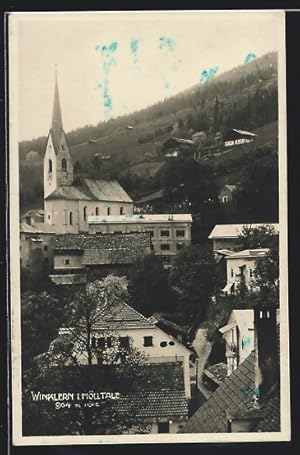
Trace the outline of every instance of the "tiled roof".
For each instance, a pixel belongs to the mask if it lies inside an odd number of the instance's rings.
[[[227,421],[226,410],[246,411],[252,409],[252,400],[255,390],[255,355],[253,351],[242,364],[225,379],[211,396],[196,412],[188,421],[182,430],[183,433],[210,433],[227,432]]]
[[[108,202],[127,202],[132,203],[132,200],[118,182],[114,180],[109,181],[98,179],[93,179],[83,178],[78,180],[71,185],[62,185],[54,190],[46,199],[57,199],[80,200],[92,200]]]
[[[265,225],[272,226],[275,230],[275,231],[279,232],[279,224],[277,223],[248,223],[250,224],[244,223],[246,224],[219,224],[215,225],[208,238],[210,239],[219,238],[236,238],[241,234],[244,227],[249,227],[256,228],[262,226],[267,226]]]
[[[225,363],[221,362],[210,367],[203,372],[207,377],[211,379],[215,382],[220,385],[222,381],[224,381],[227,377],[227,366]]]
[[[127,304],[123,302],[117,302],[119,303],[107,304],[100,312],[98,321],[93,328],[96,330],[108,329],[112,330],[116,329],[143,328],[155,328],[155,325],[140,313],[131,307]]]
[[[55,231],[52,226],[46,223],[37,223],[34,225],[30,225],[23,221],[20,225],[20,232],[22,233],[35,234],[55,234]]]
[[[149,233],[144,232],[142,233],[123,233],[91,234],[71,234],[57,235],[55,247],[56,251],[67,251],[74,250],[83,253],[82,265],[88,265],[115,264],[130,264],[135,262],[136,258],[143,255],[150,254],[151,250]]]
[[[179,222],[192,223],[192,214],[126,214],[128,215],[104,216],[88,216],[88,224],[93,224],[130,223],[134,223],[138,224],[143,223],[156,223]]]
[[[125,395],[115,402],[118,412],[128,415],[128,412],[133,411],[135,416],[139,418],[148,418],[179,417],[183,418],[188,416],[188,405],[187,400],[185,397],[184,391],[177,391],[168,389],[170,390],[159,390],[151,392],[138,392],[133,394]]]
[[[57,188],[49,195],[44,199],[49,200],[56,199],[79,200],[92,200],[92,197],[84,192],[81,187],[76,187],[72,185],[62,185]]]

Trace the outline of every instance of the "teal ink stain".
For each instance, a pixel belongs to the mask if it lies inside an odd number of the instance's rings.
[[[133,62],[135,65],[138,61],[138,57],[139,45],[141,41],[141,39],[137,38],[132,38],[130,42],[130,48],[131,52],[133,55]]]
[[[242,340],[242,349],[246,349],[249,348],[251,341],[250,337],[243,337]]]
[[[215,77],[215,76],[218,72],[219,69],[218,66],[216,66],[207,70],[203,70],[200,75],[200,83],[204,84],[205,83],[206,83]]]
[[[159,48],[163,50],[174,51],[174,50],[176,46],[175,40],[170,36],[163,36],[159,38]]]
[[[115,58],[111,55],[114,54],[118,47],[118,42],[114,41],[109,44],[103,45],[97,45],[95,49],[100,52],[100,53],[103,58],[103,65],[102,63],[104,75],[103,94],[103,100],[104,110],[105,114],[112,110],[113,102],[112,97],[109,90],[109,75],[113,66],[117,64]],[[98,84],[98,88],[102,88],[102,84]]]
[[[246,57],[245,56],[244,64],[247,64],[254,60],[256,60],[256,56],[255,54],[251,52],[252,53],[248,53]]]
[[[166,89],[169,89],[170,87],[170,83],[168,82],[167,81],[164,85],[165,90]]]

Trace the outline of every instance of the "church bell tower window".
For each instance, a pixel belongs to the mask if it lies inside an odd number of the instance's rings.
[[[49,161],[48,172],[51,173],[52,171],[52,161],[50,158]]]
[[[67,170],[67,162],[65,158],[63,158],[61,162],[62,170],[62,171],[66,172]]]

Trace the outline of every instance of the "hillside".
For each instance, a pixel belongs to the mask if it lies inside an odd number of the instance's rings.
[[[162,142],[171,135],[188,138],[196,131],[205,131],[212,142],[216,131],[223,133],[232,128],[238,128],[258,131],[257,146],[270,145],[277,149],[277,133],[276,129],[277,111],[277,54],[270,53],[246,65],[240,66],[217,77],[203,85],[199,84],[185,91],[130,115],[119,117],[95,126],[84,127],[68,133],[68,139],[74,162],[79,161],[81,166],[89,172],[95,172],[93,161],[94,156],[111,158],[101,163],[100,176],[117,178],[122,177],[126,188],[126,179],[131,178],[148,180],[148,190],[156,189],[154,179],[158,170],[162,167],[164,162],[157,156]],[[24,211],[28,206],[42,205],[42,162],[46,141],[46,136],[34,140],[21,142],[19,147],[21,184],[21,207]],[[239,149],[235,148],[225,156],[212,158],[215,165],[222,163],[226,166],[234,156],[240,154]],[[37,152],[40,157],[34,169],[30,165],[30,160],[24,160],[32,151]],[[147,182],[144,181],[140,188],[134,188],[134,193],[144,193],[147,189]],[[132,191],[132,181],[128,189]]]

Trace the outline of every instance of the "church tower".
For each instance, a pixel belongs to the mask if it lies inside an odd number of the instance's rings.
[[[52,118],[52,124],[48,136],[45,154],[44,157],[44,199],[49,195],[57,188],[63,185],[71,185],[73,181],[73,163],[66,137],[63,127],[62,118],[59,95],[57,75],[57,71],[55,71],[55,81],[54,100]]]

